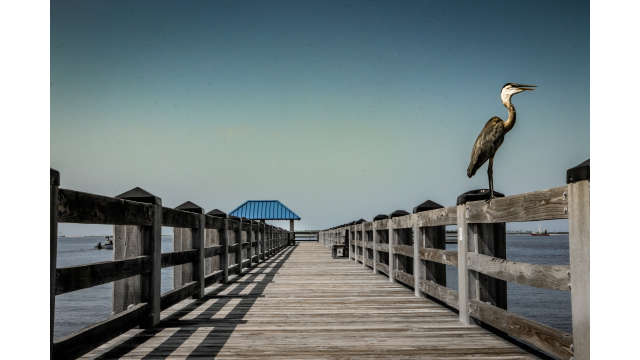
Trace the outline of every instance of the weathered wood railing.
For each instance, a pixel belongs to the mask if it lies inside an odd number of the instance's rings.
[[[255,265],[273,256],[287,245],[293,234],[286,230],[263,223],[245,219],[205,215],[197,205],[188,202],[175,209],[163,207],[159,198],[136,188],[115,198],[59,188],[60,182],[59,173],[52,169],[50,179],[50,304],[51,308],[50,327],[51,357],[57,359],[77,357],[136,326],[151,328],[159,322],[161,311],[189,297],[202,298],[205,287],[219,281],[225,283],[233,281]],[[53,337],[55,306],[55,296],[103,284],[115,281],[113,301],[114,315],[109,318],[56,341]],[[57,223],[109,224],[114,225],[114,260],[90,264],[57,268]],[[174,227],[174,252],[161,253],[161,226]],[[174,266],[174,289],[162,295],[160,286],[161,268]],[[218,259],[219,267],[212,267],[214,257]],[[213,238],[218,238],[220,244],[212,245]],[[234,280],[230,278],[230,273],[236,273]]]
[[[414,288],[415,295],[432,297],[458,310],[460,321],[469,325],[471,317],[557,358],[564,359],[589,359],[589,208],[589,163],[587,162],[567,171],[567,186],[493,199],[490,203],[484,200],[470,201],[471,196],[459,196],[457,206],[443,207],[429,200],[414,209],[414,213],[394,212],[391,216],[379,215],[371,221],[361,220],[322,231],[319,236],[327,248],[334,244],[344,244],[349,251],[349,258],[388,276],[390,281],[397,281]],[[540,221],[569,218],[570,265],[542,265],[508,261],[506,257],[506,222]],[[541,288],[570,291],[572,308],[572,335],[507,311],[507,296],[506,281]],[[456,225],[458,230],[458,251],[445,251],[445,229],[446,225]],[[458,268],[458,291],[446,287],[446,264]]]

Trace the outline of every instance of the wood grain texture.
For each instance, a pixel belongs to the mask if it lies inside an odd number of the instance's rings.
[[[454,266],[458,266],[458,255],[457,251],[449,250],[445,250],[430,248],[423,248],[419,250],[420,254],[420,258],[423,260],[431,261],[447,265]]]
[[[556,290],[570,290],[570,273],[568,265],[543,265],[509,261],[508,260],[480,254],[472,253],[467,253],[467,265],[469,269],[479,272],[492,277],[507,281],[540,288],[544,288]]]
[[[458,292],[455,290],[440,285],[433,281],[429,280],[422,280],[420,283],[420,290],[425,293],[445,303],[454,308],[458,309]]]
[[[151,225],[153,221],[152,209],[152,205],[148,204],[104,196],[64,189],[58,189],[57,193],[58,195],[57,207],[58,213],[58,222],[97,224],[120,225]]]
[[[410,228],[412,225],[412,215],[410,214],[406,215],[397,217],[390,219],[390,223],[391,221],[394,229],[403,229]]]
[[[569,211],[569,230],[570,264],[572,277],[571,282],[572,332],[574,337],[574,346],[575,358],[579,360],[588,360],[590,356],[590,180],[583,180],[568,185]]]
[[[408,286],[413,287],[414,285],[414,279],[412,275],[400,270],[394,270],[394,278],[398,281]]]
[[[133,258],[95,263],[91,264],[58,268],[56,270],[56,295],[91,287],[145,273],[151,271],[151,260],[149,256],[138,256]]]
[[[383,273],[387,275],[389,274],[388,265],[383,263],[378,262],[376,265],[377,270],[378,270]]]
[[[301,243],[294,247],[289,247],[252,269],[235,283],[210,287],[204,298],[197,300],[186,300],[163,311],[163,320],[156,329],[143,331],[134,329],[87,354],[84,358],[121,359],[191,358],[250,359],[256,358],[275,359],[438,359],[447,358],[470,359],[531,359],[535,358],[519,348],[475,325],[465,326],[459,323],[455,313],[428,299],[416,298],[410,290],[399,284],[391,284],[383,275],[376,275],[346,259],[332,259],[327,249],[319,243]]]
[[[498,307],[475,300],[471,300],[469,304],[469,314],[475,318],[488,324],[522,341],[524,341],[560,359],[571,359],[573,355],[571,348],[572,340],[571,335],[506,311]]]
[[[161,309],[163,310],[189,297],[193,294],[196,289],[197,285],[197,281],[191,281],[181,286],[166,293],[161,296],[160,305]]]
[[[376,251],[381,252],[388,253],[389,249],[389,248],[388,244],[384,243],[380,244],[379,242],[375,247]]]
[[[191,250],[180,251],[174,252],[162,253],[161,258],[162,268],[166,267],[178,265],[193,262],[198,254],[198,250],[193,249]]]
[[[492,223],[532,221],[558,219],[567,219],[568,217],[566,209],[568,205],[567,196],[567,186],[555,188],[493,199],[490,203],[483,201],[476,201],[467,203],[466,205],[468,212],[467,223]]]
[[[50,168],[50,339],[49,343],[50,351],[50,358],[53,358],[53,340],[55,316],[56,284],[57,252],[58,234],[58,193],[60,181],[60,175],[58,171]]]
[[[143,256],[143,239],[144,235],[141,226],[131,225],[114,225],[113,253],[115,261]],[[141,275],[115,280],[113,285],[112,298],[112,305],[113,313],[118,313],[127,309],[129,305],[140,303],[142,302],[141,295]]]
[[[393,253],[396,255],[401,255],[412,258],[413,256],[413,248],[412,246],[404,245],[394,245],[393,248]]]
[[[163,207],[162,210],[162,226],[172,227],[177,228],[197,228],[199,225],[200,214],[169,208]]]
[[[175,253],[184,252],[193,250],[193,239],[192,228],[174,227],[173,230],[174,235],[173,238],[173,247]],[[193,281],[193,265],[191,261],[175,266],[173,270],[173,280],[174,288],[178,288],[187,283]],[[190,215],[194,215],[192,212]],[[164,208],[163,213],[164,215]]]
[[[455,225],[457,222],[457,211],[456,206],[451,206],[443,208],[420,212],[412,215],[416,224],[420,227],[440,226],[447,225]]]
[[[215,229],[220,230],[224,228],[224,226],[225,218],[210,216],[205,215],[205,228],[210,229]]]
[[[380,220],[374,221],[376,229],[377,230],[379,231],[388,229],[389,219],[382,219]]]
[[[216,270],[205,276],[205,286],[209,286],[215,283],[215,282],[223,280],[224,276],[224,271],[222,270]]]
[[[213,257],[222,254],[223,250],[221,245],[213,245],[215,246],[210,246],[205,248],[205,258]]]

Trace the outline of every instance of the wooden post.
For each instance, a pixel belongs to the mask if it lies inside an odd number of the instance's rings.
[[[590,359],[590,159],[581,164],[567,171],[568,195],[569,233],[570,257],[571,291],[573,349],[575,360]]]
[[[266,228],[265,235],[266,233],[265,257],[267,260],[270,256],[271,246],[271,239],[272,233],[271,226],[267,224],[265,224]]]
[[[394,223],[392,218],[389,218],[388,223],[388,244],[389,248],[388,257],[388,271],[389,281],[393,283],[395,282],[394,278],[393,273],[395,269],[395,262],[393,250],[393,247],[395,243],[395,236]]]
[[[360,223],[355,226],[358,235],[357,235],[360,239],[360,259],[362,262],[362,267],[365,267],[364,260],[364,256],[365,250],[364,245],[365,241],[364,236],[364,223]]]
[[[365,260],[366,256],[366,250],[365,246],[366,242],[364,227],[364,222],[362,222],[358,225],[356,225],[356,228],[359,229],[359,233],[361,248],[361,255],[362,267],[365,268],[366,266]]]
[[[114,282],[113,291],[113,312],[117,313],[126,310],[129,305],[144,302],[149,304],[148,313],[142,323],[142,327],[148,328],[152,327],[159,322],[160,316],[161,270],[161,235],[162,213],[162,200],[141,188],[137,187],[117,196],[117,198],[152,204],[153,222],[152,226],[120,225],[114,225],[114,255],[115,261],[137,256],[146,255],[151,257],[151,272],[120,280]]]
[[[259,255],[259,260],[263,261],[266,259],[265,254],[265,224],[264,220],[260,220],[259,231],[260,232],[259,239],[259,251],[260,257]]]
[[[292,219],[290,219],[290,228],[289,230],[290,232],[288,240],[289,240],[289,245],[295,245],[295,237],[294,220]]]
[[[421,230],[418,225],[416,216],[412,216],[412,220],[413,246],[413,265],[414,287],[414,295],[417,297],[421,297],[420,286],[420,282],[422,279],[422,275],[421,262],[419,250],[422,245],[422,241]]]
[[[493,224],[470,224],[469,228],[471,232],[468,238],[468,251],[503,259],[506,259],[506,223],[495,223]],[[472,271],[470,275],[470,283],[469,294],[470,298],[491,304],[506,310],[507,308],[507,282],[504,280],[496,279],[483,274]]]
[[[151,272],[147,274],[142,275],[142,301],[149,303],[148,312],[146,318],[142,322],[141,327],[146,328],[150,328],[159,323],[161,309],[160,305],[161,295],[161,237],[162,215],[162,203],[160,198],[156,197],[153,206],[153,225],[147,228],[143,237],[143,254],[151,256]]]
[[[469,310],[468,306],[469,302],[468,294],[469,282],[469,274],[467,267],[466,257],[468,246],[467,240],[468,236],[468,226],[466,220],[466,207],[463,205],[457,205],[458,255],[458,301],[459,319],[463,324],[468,325],[470,324]]]
[[[458,254],[465,253],[465,257],[459,259],[458,268],[460,269],[461,260],[464,264],[463,266],[466,270],[466,253],[471,252],[506,259],[506,223],[467,224],[467,208],[465,204],[470,201],[488,200],[489,196],[488,190],[483,189],[481,190],[474,190],[460,195],[457,200],[457,205],[462,207],[462,211],[464,219],[464,224],[467,230],[465,235],[466,245],[465,249],[461,253],[459,244]],[[467,271],[466,277],[467,283],[467,299],[472,299],[492,304],[503,309],[507,309],[507,285],[506,281],[490,277],[486,275],[472,271]],[[503,197],[504,195],[494,191],[495,197]],[[460,214],[458,214],[458,221],[460,221]]]
[[[55,311],[56,272],[57,264],[57,249],[58,217],[58,191],[60,183],[60,176],[58,171],[50,168],[50,358],[53,359],[53,345],[54,333]]]
[[[433,227],[425,227],[422,231],[424,247],[446,250],[446,230],[445,226],[435,226]],[[424,279],[433,281],[443,286],[446,286],[446,266],[447,265],[428,261],[425,266],[425,270]]]
[[[194,248],[198,250],[198,255],[193,267],[194,281],[198,281],[198,286],[194,292],[193,297],[198,299],[204,297],[205,281],[205,238],[206,234],[205,225],[205,216],[202,212],[199,217],[199,228],[194,230],[196,234],[194,234],[193,241]]]
[[[377,225],[375,221],[373,221],[372,224],[372,240],[373,254],[373,258],[372,263],[373,261],[372,272],[377,275],[377,269],[378,255],[377,248],[378,240]]]
[[[242,265],[243,261],[242,252],[243,246],[242,235],[244,226],[243,225],[244,222],[243,219],[239,218],[239,225],[238,229],[236,233],[236,243],[237,245],[235,254],[235,258],[236,264],[238,264],[237,270],[237,274],[240,275],[242,274]]]
[[[220,265],[223,272],[223,283],[228,283],[229,279],[229,235],[228,237],[229,219],[224,217],[223,226],[220,232],[220,240],[222,247],[222,253],[220,257]]]
[[[249,243],[247,254],[249,261],[249,269],[253,268],[253,256],[254,252],[253,247],[254,249],[255,229],[255,223],[253,220],[249,220],[249,226],[247,234],[247,240]]]
[[[358,262],[358,246],[359,242],[358,237],[358,225],[355,224],[351,225],[351,230],[352,230],[351,234],[353,237],[353,246],[354,244],[353,250],[354,248],[353,255],[353,260],[356,264],[357,266]]]
[[[273,245],[274,235],[273,227],[270,225],[269,224],[268,233],[268,249],[267,247],[268,258],[271,258],[272,254]]]
[[[353,259],[355,264],[357,264],[358,260],[358,237],[355,223],[350,226],[351,231],[351,235],[354,241],[354,255]]]
[[[205,226],[204,209],[189,200],[174,209],[198,214],[199,219],[197,228],[188,229],[174,228],[174,249],[179,246],[182,251],[193,249],[198,249],[198,255],[193,263],[183,264],[181,277],[179,273],[180,266],[174,267],[174,288],[177,288],[191,281],[197,281],[198,285],[194,291],[193,298],[201,298],[204,294],[204,258]],[[176,278],[180,278],[181,283],[176,284]]]
[[[423,236],[420,242],[420,248],[432,248],[444,250],[446,249],[446,226],[435,226],[433,227],[425,227],[418,232]],[[434,262],[428,261],[425,262],[424,269],[422,266],[422,262],[419,261],[420,269],[419,267],[421,280],[431,280],[443,286],[446,286],[446,265]],[[427,200],[422,203],[413,209],[414,214],[420,212],[443,208],[443,206],[431,200]]]
[[[218,245],[221,246],[221,237],[222,229],[205,229],[205,248]],[[218,255],[210,258],[205,258],[205,276],[217,270],[221,270],[221,261],[222,255]],[[214,209],[206,213],[206,216],[221,218],[225,218],[226,214],[218,209]]]

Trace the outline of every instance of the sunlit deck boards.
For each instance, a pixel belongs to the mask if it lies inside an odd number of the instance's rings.
[[[386,278],[345,259],[331,259],[329,251],[318,243],[302,243],[294,248],[289,248],[253,269],[237,282],[228,285],[209,288],[213,292],[200,301],[186,300],[163,312],[163,320],[155,330],[132,330],[87,354],[84,358],[126,358],[139,359],[203,357],[210,358],[238,359],[262,357],[287,359],[382,358],[396,359],[435,358],[510,359],[534,358],[514,345],[476,326],[463,327],[455,313],[428,300],[415,298],[413,292],[397,284],[389,283]]]

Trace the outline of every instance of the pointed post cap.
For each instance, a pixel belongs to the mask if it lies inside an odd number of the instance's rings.
[[[214,209],[210,211],[205,215],[216,217],[226,218],[227,216],[227,214],[222,211],[218,209]]]
[[[205,210],[201,207],[190,201],[187,201],[182,204],[176,207],[175,209],[199,214],[203,214]]]
[[[146,203],[161,205],[162,203],[160,198],[154,195],[139,187],[134,188],[115,197],[116,198]]]
[[[435,202],[430,200],[427,200],[417,206],[413,208],[413,213],[415,213],[432,210],[436,209],[443,208],[443,206]]]
[[[458,205],[462,205],[468,202],[483,200],[488,200],[490,196],[490,189],[475,189],[477,190],[472,190],[464,193],[458,196],[456,203]],[[494,191],[494,198],[504,197],[504,194],[500,193],[501,192]]]
[[[584,180],[590,180],[590,159],[588,159],[577,166],[567,170],[566,179],[567,184],[576,182]]]
[[[409,215],[409,212],[408,212],[404,210],[397,210],[393,212],[392,212],[390,217],[393,218],[402,216]]]
[[[54,169],[50,168],[50,186],[59,186],[60,184],[60,176],[58,171]]]
[[[375,221],[386,219],[390,218],[389,217],[388,215],[384,214],[380,214],[376,215],[373,219]]]

